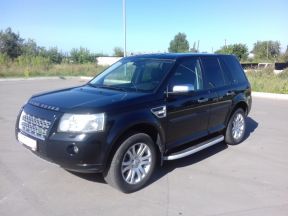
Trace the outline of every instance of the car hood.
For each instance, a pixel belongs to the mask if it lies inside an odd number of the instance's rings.
[[[113,105],[119,105],[123,104],[128,100],[139,98],[146,97],[148,93],[134,92],[127,92],[115,90],[107,89],[97,88],[87,85],[83,86],[71,88],[35,95],[29,100],[30,104],[46,109],[63,112],[83,112],[106,111],[110,109]],[[144,100],[135,100],[139,102]],[[116,107],[114,106],[114,110]]]

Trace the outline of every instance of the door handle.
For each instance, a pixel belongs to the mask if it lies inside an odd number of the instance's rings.
[[[203,99],[198,99],[198,103],[203,103],[208,101],[208,98],[201,98]]]
[[[235,92],[233,91],[228,91],[226,94],[226,96],[231,96],[235,95]]]

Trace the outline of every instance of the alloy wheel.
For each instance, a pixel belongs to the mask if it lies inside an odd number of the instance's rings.
[[[146,177],[150,170],[152,161],[152,155],[151,150],[147,144],[143,143],[136,143],[130,147],[124,155],[121,166],[121,171],[123,179],[129,184],[136,184],[140,182]]]

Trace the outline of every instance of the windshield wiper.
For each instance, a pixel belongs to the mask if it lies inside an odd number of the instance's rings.
[[[106,85],[102,85],[98,87],[103,88],[116,90],[125,91],[125,89],[120,87]]]
[[[87,84],[89,85],[96,88],[102,88],[116,90],[121,91],[125,91],[125,89],[120,87],[109,85],[102,85],[89,83]]]

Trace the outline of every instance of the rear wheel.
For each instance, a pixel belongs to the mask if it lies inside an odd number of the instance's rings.
[[[225,140],[227,144],[235,145],[243,141],[246,129],[246,116],[243,110],[243,109],[240,108],[236,110],[230,118],[226,131],[225,136]]]
[[[110,166],[107,171],[104,175],[106,182],[112,186],[126,193],[130,193],[138,190],[142,188],[149,180],[152,174],[155,167],[156,161],[156,153],[154,143],[150,136],[146,134],[142,133],[138,133],[131,136],[126,139],[120,146],[114,155],[112,160]]]

